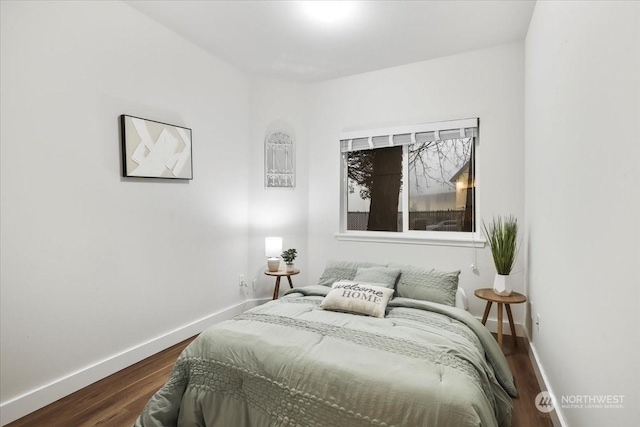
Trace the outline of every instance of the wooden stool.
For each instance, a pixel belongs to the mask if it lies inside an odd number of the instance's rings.
[[[291,276],[301,273],[299,269],[294,268],[290,273],[285,270],[278,270],[274,272],[269,271],[265,270],[264,274],[270,276],[276,277],[276,279],[273,296],[273,300],[278,299],[279,295],[279,289],[280,285],[281,277],[286,276],[289,283],[291,289],[293,286]]]
[[[498,303],[498,326],[498,345],[502,345],[503,310],[503,305],[505,306],[512,336],[516,347],[517,345],[517,339],[510,304],[517,304],[526,302],[527,300],[526,296],[516,292],[512,292],[509,296],[502,296],[498,295],[490,288],[484,288],[475,290],[474,294],[479,298],[486,300],[487,302],[482,320],[482,324],[485,325],[493,302]]]

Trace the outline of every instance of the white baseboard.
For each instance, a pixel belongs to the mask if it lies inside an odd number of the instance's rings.
[[[496,319],[488,318],[485,326],[489,331],[493,333],[497,333],[497,327],[498,323]],[[514,323],[515,330],[516,336],[521,337],[527,337],[523,324]],[[503,335],[511,335],[511,332],[508,320],[503,319],[503,327],[502,329]],[[480,321],[481,321],[481,317],[475,317]]]
[[[270,300],[265,298],[244,301],[238,304],[211,314],[203,318],[105,359],[22,395],[0,404],[0,425],[3,426],[102,379],[195,335],[215,324],[233,317],[247,310]]]
[[[526,335],[527,339],[529,342],[528,350],[530,359],[538,382],[541,390],[546,391],[550,394],[551,398],[554,403],[558,401],[556,398],[554,393],[549,384],[548,378],[544,369],[541,363],[534,345],[527,334]],[[554,404],[554,410],[550,412],[550,414],[554,427],[567,427],[567,423],[558,404]]]

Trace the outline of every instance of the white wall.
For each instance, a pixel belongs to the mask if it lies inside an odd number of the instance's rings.
[[[562,409],[561,414],[568,426],[636,426],[640,415],[638,356],[640,350],[637,314],[640,301],[638,263],[640,256],[640,192],[637,187],[638,178],[640,103],[640,2],[538,2],[526,40],[526,134],[525,166],[529,294],[535,314],[540,314],[540,330],[533,329],[533,346],[547,375],[547,381],[559,404],[563,395],[624,395],[624,409]]]
[[[514,214],[523,222],[523,164],[524,52],[522,42],[334,80],[314,85],[309,126],[309,260],[309,281],[316,282],[328,259],[366,260],[382,262],[403,262],[446,270],[461,269],[460,284],[470,295],[471,313],[482,315],[484,303],[471,295],[476,288],[491,287],[495,272],[488,247],[477,251],[479,275],[472,273],[470,266],[474,259],[474,251],[470,248],[381,243],[362,243],[338,241],[333,235],[339,230],[340,171],[339,134],[344,129],[379,127],[385,125],[422,123],[474,117],[480,117],[480,143],[476,156],[477,166],[479,219],[489,219],[495,214]],[[515,268],[515,291],[523,291],[523,266],[521,258]],[[524,307],[513,306],[516,323],[523,323]]]
[[[266,261],[264,249],[265,237],[272,236],[279,236],[283,238],[283,249],[294,248],[298,249],[298,256],[295,261],[296,267],[301,270],[300,274],[292,277],[294,286],[302,286],[307,284],[307,210],[309,194],[308,189],[308,140],[307,133],[308,107],[308,85],[293,83],[271,79],[253,78],[251,89],[251,107],[249,187],[249,244],[248,251],[250,280],[257,279],[255,297],[264,297],[273,295],[275,278],[266,276],[262,273],[266,267]],[[294,189],[265,188],[264,175],[264,145],[266,137],[274,131],[286,131],[293,137],[295,145],[296,185]],[[280,289],[282,293],[289,288],[286,279],[283,279]]]
[[[6,402],[109,357],[244,300],[237,285],[238,273],[247,273],[249,163],[249,80],[242,74],[121,2],[2,2],[1,7],[1,346],[1,402]],[[121,179],[120,170],[118,116],[125,113],[193,128],[194,181],[158,181]]]
[[[467,291],[490,286],[495,272],[488,248],[477,250],[478,276],[470,272],[474,249],[435,246],[342,242],[334,238],[339,222],[339,135],[341,130],[479,117],[481,140],[477,153],[479,217],[489,220],[493,214],[513,214],[526,222],[526,251],[516,265],[515,290],[525,293],[525,254],[530,262],[526,277],[535,312],[541,314],[541,333],[533,332],[534,344],[555,394],[626,394],[625,411],[563,411],[570,426],[629,425],[637,418],[638,330],[631,314],[640,300],[638,274],[630,269],[638,255],[639,192],[634,189],[634,167],[638,157],[638,3],[538,2],[526,44],[517,43],[325,82],[311,86],[247,77],[120,2],[2,2],[1,7],[1,307],[1,399],[2,403],[244,300],[237,286],[238,273],[257,280],[256,296],[270,296],[274,280],[263,275],[265,235],[282,235],[285,246],[299,249],[297,285],[315,284],[328,258],[394,262],[462,270],[461,284]],[[193,128],[194,142],[194,180],[188,183],[120,179],[117,117],[124,112]],[[296,139],[297,183],[296,190],[264,190],[264,138],[273,130],[288,130]],[[471,312],[480,316],[485,303],[470,296]],[[524,306],[515,306],[515,323],[524,323]],[[603,144],[618,147],[603,153]]]

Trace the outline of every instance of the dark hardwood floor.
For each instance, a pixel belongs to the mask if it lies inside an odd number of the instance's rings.
[[[510,335],[504,335],[502,348],[515,379],[515,383],[519,394],[518,398],[513,399],[514,405],[512,420],[512,427],[552,427],[553,425],[549,414],[538,411],[535,405],[535,398],[541,390],[536,378],[531,361],[528,354],[528,350],[529,342],[524,338],[517,338],[518,342],[518,346],[514,348],[512,338]]]
[[[193,337],[78,391],[16,421],[5,427],[42,426],[51,427],[131,426],[151,396],[166,382],[175,361],[180,353],[193,339]]]
[[[6,426],[7,427],[82,427],[101,426],[118,427],[131,426],[149,399],[165,383],[175,361],[182,350],[194,338],[191,338],[55,402]],[[513,427],[538,427],[553,426],[549,415],[541,413],[535,408],[534,399],[540,391],[528,354],[528,342],[522,338],[518,338],[518,347],[513,347],[510,336],[504,336],[503,350],[515,376],[519,395],[514,401]]]

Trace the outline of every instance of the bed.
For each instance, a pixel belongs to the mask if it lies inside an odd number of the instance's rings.
[[[501,350],[490,333],[468,312],[454,306],[455,289],[448,304],[400,296],[389,300],[381,318],[324,309],[323,305],[333,288],[324,284],[291,289],[283,298],[262,305],[206,330],[187,347],[179,357],[167,382],[151,399],[134,426],[219,426],[223,427],[262,426],[337,426],[341,427],[382,426],[510,426],[513,398],[517,395],[512,376]],[[407,288],[402,292],[398,286],[396,294],[407,295]]]

